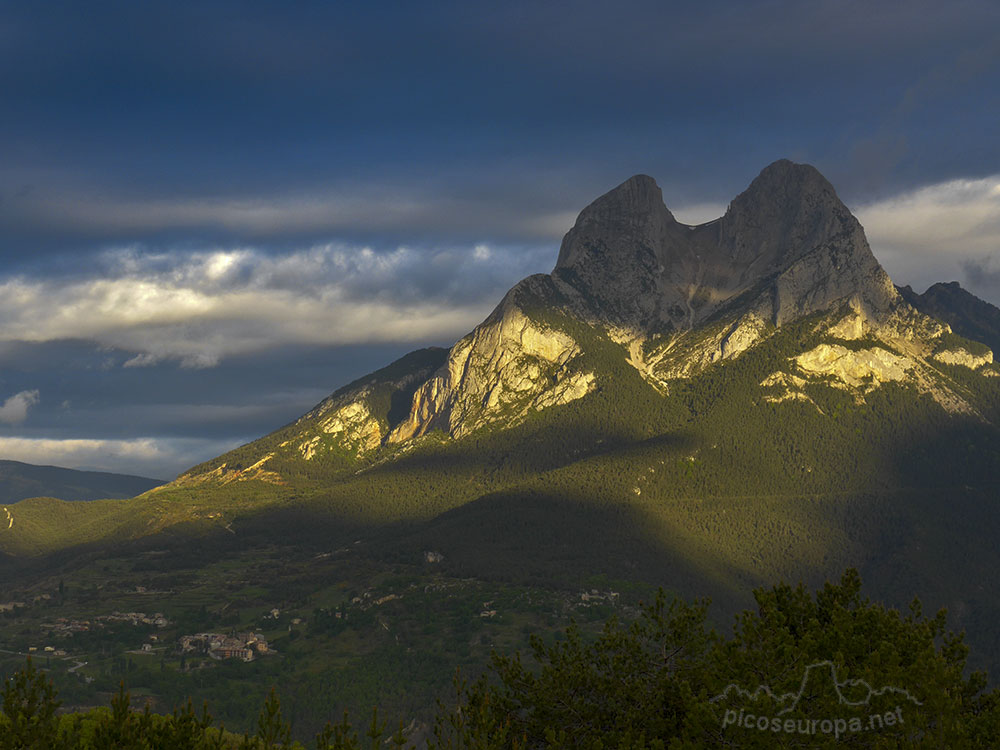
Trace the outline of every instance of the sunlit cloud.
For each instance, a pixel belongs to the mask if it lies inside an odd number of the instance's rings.
[[[177,466],[191,466],[203,460],[206,456],[219,455],[237,446],[237,441],[217,441],[192,438],[160,438],[146,437],[119,440],[0,437],[0,453],[5,459],[37,464],[62,466],[70,468],[134,474],[163,479],[172,479]]]
[[[21,275],[0,280],[0,313],[5,321],[0,339],[30,341],[84,339],[136,353],[123,364],[130,368],[154,366],[166,359],[177,359],[183,367],[212,367],[227,355],[260,351],[279,344],[339,345],[360,343],[450,341],[464,334],[488,314],[509,286],[527,274],[547,269],[555,250],[525,251],[479,245],[466,249],[418,250],[402,247],[390,252],[328,244],[275,256],[247,248],[192,252],[146,253],[134,248],[109,251],[98,257],[88,274],[65,277]]]
[[[856,212],[864,226],[873,251],[897,283],[907,283],[923,288],[937,281],[962,280],[974,291],[988,296],[990,302],[1000,303],[1000,290],[988,274],[992,259],[1000,255],[1000,175],[977,179],[958,179],[927,186],[858,208]],[[970,268],[987,269],[985,274],[968,273]]]
[[[27,418],[28,410],[39,402],[40,398],[38,390],[25,390],[18,393],[7,398],[0,408],[0,423],[9,424],[20,424]]]

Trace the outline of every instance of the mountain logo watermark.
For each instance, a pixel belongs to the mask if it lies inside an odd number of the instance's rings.
[[[904,711],[923,705],[908,690],[891,685],[874,688],[868,681],[861,679],[838,680],[836,666],[832,661],[822,661],[807,665],[797,691],[777,693],[766,685],[759,685],[754,691],[747,690],[735,683],[729,684],[721,693],[710,699],[711,703],[723,709],[722,730],[733,728],[765,732],[812,735],[831,734],[838,738],[853,733],[876,731],[906,724]]]

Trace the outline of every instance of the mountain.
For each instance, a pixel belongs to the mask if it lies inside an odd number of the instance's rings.
[[[129,498],[160,485],[161,481],[142,477],[94,471],[82,471],[52,466],[41,466],[0,459],[0,503],[11,504],[31,497],[51,497],[69,501],[85,501],[103,498]]]
[[[0,536],[0,548],[8,552],[151,534],[186,522],[228,529],[279,507],[310,515],[309,530],[427,522],[422,533],[462,552],[483,529],[513,512],[536,516],[537,525],[557,524],[568,506],[580,518],[591,512],[629,519],[618,540],[590,538],[589,549],[606,548],[609,559],[649,513],[668,526],[694,522],[683,504],[694,498],[758,497],[779,507],[785,497],[860,497],[875,493],[979,492],[995,485],[1000,462],[1000,378],[990,350],[909,304],[876,260],[858,223],[823,176],[811,166],[781,160],[765,168],[717,220],[691,227],[675,220],[653,178],[637,174],[588,205],[565,236],[552,273],[532,275],[513,286],[487,318],[449,349],[421,349],[340,389],[290,425],[199,466],[136,499],[126,510],[109,505],[100,524],[82,525],[76,535],[42,538],[66,509],[23,506],[20,513],[38,512],[38,522],[18,535]],[[683,533],[667,552],[680,566],[701,564],[705,555],[733,559],[725,588],[796,570],[788,560],[747,547],[741,552]],[[811,560],[819,551],[786,525],[789,545]],[[830,529],[816,530],[817,518],[798,522],[834,544]],[[861,514],[876,512],[870,502],[854,509]],[[565,544],[580,551],[588,547],[569,537]],[[850,559],[828,552],[819,559]],[[654,533],[650,549],[664,546]],[[819,513],[843,513],[843,505]]]
[[[447,569],[471,575],[577,580],[593,573],[660,581],[665,569],[675,590],[742,605],[750,586],[785,578],[821,581],[852,564],[883,592],[927,590],[939,604],[961,604],[969,618],[990,621],[1000,602],[966,590],[970,570],[993,570],[992,542],[969,543],[995,526],[988,501],[1000,488],[1000,372],[987,345],[963,337],[906,301],[877,262],[859,224],[815,168],[782,160],[765,168],[719,219],[693,227],[675,221],[652,177],[637,174],[584,208],[562,242],[552,273],[532,275],[514,286],[486,319],[449,349],[421,349],[338,390],[290,425],[196,467],[126,503],[95,503],[82,510],[54,501],[22,501],[12,530],[0,530],[0,552],[23,557],[84,545],[117,544],[146,537],[210,535],[223,550],[231,543],[349,544],[371,538],[373,554],[420,561],[427,550],[441,552]],[[942,502],[953,507],[946,520],[939,516]],[[953,550],[961,548],[968,557],[960,566]]]
[[[750,586],[784,578],[821,581],[852,564],[883,592],[922,590],[986,623],[1000,604],[963,590],[970,571],[993,569],[992,543],[969,544],[995,525],[987,499],[1000,490],[1000,373],[990,349],[911,305],[877,262],[858,222],[815,168],[783,160],[766,167],[719,219],[696,226],[680,224],[669,211],[653,178],[637,174],[584,208],[562,242],[552,273],[532,275],[513,286],[487,318],[449,349],[422,349],[338,390],[300,419],[260,439],[190,469],[175,481],[136,498],[125,512],[116,507],[74,539],[77,543],[127,539],[184,528],[265,540],[379,538],[372,546],[397,559],[419,560],[427,550],[440,550],[450,569],[472,575],[577,579],[591,572],[657,581],[667,565],[671,587],[740,604]],[[3,551],[57,549],[67,537],[30,539],[0,536]],[[40,519],[62,517],[63,508],[34,508]],[[938,512],[942,502],[956,509],[944,521]],[[953,552],[960,547],[970,556],[961,566]]]
[[[432,434],[458,440],[488,428],[515,426],[544,410],[577,401],[607,386],[612,368],[628,364],[661,398],[722,362],[730,361],[808,319],[815,321],[791,346],[799,347],[757,382],[758,394],[768,403],[795,400],[819,406],[806,390],[820,383],[847,391],[858,404],[887,383],[904,384],[950,413],[982,416],[968,388],[940,369],[940,364],[961,364],[985,378],[999,373],[983,346],[954,336],[948,325],[920,311],[899,293],[870,250],[861,226],[815,168],[782,160],[767,167],[718,219],[695,227],[678,223],[666,206],[653,178],[637,174],[586,207],[563,240],[553,273],[530,276],[513,287],[487,319],[448,350],[419,351],[341,390],[284,430],[188,471],[176,484],[257,479],[280,484],[293,474],[318,474],[302,464],[324,465],[324,476],[369,461],[389,460]]]
[[[252,725],[259,703],[238,714],[241,699],[276,679],[295,693],[294,711],[321,726],[342,704],[366,711],[376,702],[410,718],[443,696],[456,667],[476,675],[494,645],[523,648],[527,631],[551,629],[561,618],[613,614],[619,600],[635,603],[659,586],[688,599],[711,597],[714,624],[728,629],[736,612],[753,604],[750,589],[783,580],[818,585],[856,567],[873,599],[903,609],[918,594],[926,611],[948,608],[950,627],[966,631],[974,666],[1000,670],[1000,595],[989,586],[998,564],[995,540],[1000,532],[1000,372],[981,334],[899,292],[871,253],[862,228],[823,177],[810,166],[781,161],[766,167],[719,219],[693,227],[675,221],[652,177],[636,175],[585,207],[564,238],[551,273],[530,276],[511,288],[488,317],[448,349],[421,349],[339,389],[299,419],[130,500],[74,503],[35,497],[8,508],[14,524],[0,527],[5,601],[29,603],[48,591],[61,618],[92,621],[95,612],[159,611],[173,623],[160,637],[206,632],[265,632],[283,658],[246,668],[193,670],[178,656],[143,662],[136,639],[79,653],[96,686],[112,692],[122,675],[160,695],[226,696],[227,725]],[[0,622],[0,639],[27,647],[44,611],[41,604]]]
[[[897,288],[901,295],[908,303],[921,312],[948,324],[954,333],[984,344],[995,352],[1000,346],[1000,308],[982,300],[962,288],[959,282],[935,283],[922,294],[917,294],[908,286]]]

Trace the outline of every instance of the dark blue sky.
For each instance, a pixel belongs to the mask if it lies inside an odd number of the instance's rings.
[[[550,270],[562,235],[585,204],[637,171],[654,175],[674,213],[691,222],[713,219],[764,165],[782,156],[817,165],[865,224],[874,251],[897,282],[922,288],[937,280],[958,279],[986,299],[1000,300],[1000,5],[992,1],[745,0],[741,2],[536,2],[501,3],[6,2],[0,8],[0,402],[0,454],[7,457],[166,475],[289,420],[349,378],[421,344],[448,344],[479,321],[512,283],[527,273]]]

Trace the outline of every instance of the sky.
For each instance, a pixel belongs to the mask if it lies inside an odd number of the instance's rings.
[[[695,224],[718,217],[764,166],[781,157],[816,165],[864,224],[872,249],[895,281],[922,291],[933,282],[954,280],[993,304],[1000,304],[1000,10],[995,0],[796,0],[408,2],[5,2],[0,3],[0,458],[171,478],[184,469],[290,422],[338,387],[417,347],[449,345],[483,319],[511,285],[528,274],[552,270],[562,236],[586,204],[637,172],[653,175],[678,220]]]

